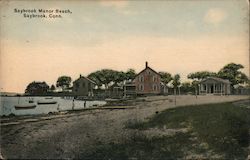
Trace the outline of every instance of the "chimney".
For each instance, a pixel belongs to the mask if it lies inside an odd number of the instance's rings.
[[[148,62],[146,60],[145,67],[148,68]]]
[[[82,77],[81,73],[80,75],[80,79]]]

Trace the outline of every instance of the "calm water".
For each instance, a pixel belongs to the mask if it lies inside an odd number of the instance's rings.
[[[84,102],[85,101],[76,100],[68,99],[64,99],[60,97],[50,97],[53,99],[48,99],[45,97],[0,97],[0,115],[8,115],[12,113],[16,115],[26,115],[43,114],[47,114],[50,112],[58,112],[59,109],[60,111],[67,110],[71,110],[73,105],[74,105],[74,109],[80,109],[84,108]],[[86,106],[85,108],[89,108],[97,105],[100,106],[106,104],[106,102],[104,101],[86,101]],[[15,105],[30,105],[32,104],[36,105],[36,108],[32,109],[25,109],[17,110],[15,109]],[[37,104],[37,102],[47,102],[50,101],[55,101],[58,103],[54,104]],[[29,100],[33,100],[34,103],[29,103]]]

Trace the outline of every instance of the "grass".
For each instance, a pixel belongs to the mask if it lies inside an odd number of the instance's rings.
[[[137,159],[141,159],[143,160],[152,159],[167,159],[165,158],[172,159],[181,158],[184,156],[183,148],[184,150],[183,145],[187,146],[191,142],[189,138],[190,135],[181,133],[180,133],[172,137],[153,137],[152,139],[148,139],[146,136],[138,134],[132,136],[130,140],[120,144],[111,143],[107,144],[101,144],[97,146],[95,150],[89,153],[85,153],[81,154],[81,156],[76,158],[84,159],[101,159],[114,160]],[[183,143],[176,143],[176,141],[180,141]]]
[[[213,151],[214,154],[220,155],[225,159],[246,159],[248,154],[246,149],[249,145],[250,111],[249,109],[236,106],[230,103],[221,103],[219,104],[214,104],[195,106],[188,106],[170,109],[164,111],[154,116],[149,120],[145,122],[137,122],[130,121],[126,124],[126,128],[133,129],[137,129],[142,131],[151,128],[190,128],[190,131],[186,133],[178,133],[173,136],[155,137],[149,139],[142,134],[138,134],[134,136],[128,141],[121,144],[108,144],[97,146],[96,150],[83,156],[86,158],[93,159],[129,159],[132,157],[139,159],[182,159],[189,153],[206,155],[208,151]],[[192,138],[196,138],[196,141],[193,141]],[[205,148],[200,144],[205,144]]]

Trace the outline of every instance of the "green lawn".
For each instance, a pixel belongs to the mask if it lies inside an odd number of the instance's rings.
[[[132,135],[131,139],[121,144],[116,144],[112,143],[108,144],[101,144],[97,146],[95,150],[89,153],[84,153],[80,158],[95,159],[129,159],[133,158],[142,159],[182,159],[189,155],[200,155],[209,159],[216,155],[224,159],[246,159],[248,152],[247,148],[249,145],[250,109],[236,106],[230,103],[223,103],[219,104],[214,104],[194,106],[188,106],[170,109],[166,110],[155,115],[146,122],[129,121],[126,125],[126,129],[137,129],[136,135]],[[187,132],[181,132],[172,136],[168,136],[148,138],[142,134],[143,130],[146,130],[150,128],[164,128],[168,129],[189,128]]]

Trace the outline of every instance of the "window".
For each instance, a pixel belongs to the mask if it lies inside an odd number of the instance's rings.
[[[153,82],[157,81],[156,80],[156,77],[154,75],[153,77]]]
[[[144,90],[144,86],[142,85],[140,85],[140,90],[143,91]]]
[[[85,88],[85,84],[86,85],[84,81],[82,84],[82,88]]]
[[[140,82],[143,82],[144,81],[144,77],[142,76],[140,76]]]
[[[157,85],[154,84],[153,87],[153,91],[156,91],[157,89]]]
[[[152,72],[148,71],[148,75],[152,74],[150,73]]]

